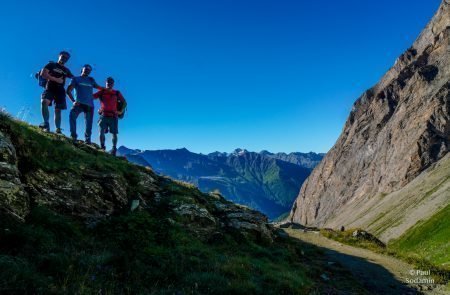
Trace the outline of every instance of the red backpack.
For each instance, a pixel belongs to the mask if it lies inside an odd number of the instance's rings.
[[[116,91],[115,89],[113,93],[107,93],[106,94],[104,90],[101,90],[99,94],[99,98],[102,102],[102,106],[99,110],[99,114],[107,116],[117,116],[120,120],[124,117],[126,109],[127,104],[125,100],[119,99],[119,95],[120,93],[117,89]],[[106,101],[106,100],[105,96],[108,95],[115,96],[115,101],[116,105],[115,106],[115,110],[105,110],[103,107],[108,105],[108,103],[114,103],[112,102]],[[119,115],[118,112],[123,112]]]

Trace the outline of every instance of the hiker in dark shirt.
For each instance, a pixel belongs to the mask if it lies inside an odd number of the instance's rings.
[[[104,87],[100,87],[93,78],[89,76],[92,70],[90,65],[87,64],[83,66],[81,76],[74,77],[68,87],[66,92],[69,98],[73,103],[70,113],[69,120],[70,118],[70,129],[71,137],[74,142],[77,140],[76,121],[80,113],[84,113],[85,119],[85,142],[90,145],[91,139],[93,118],[94,114],[93,91],[94,88],[100,90]],[[75,97],[74,99],[72,92],[75,88]]]
[[[49,109],[48,107],[55,103],[55,119],[56,133],[61,134],[61,111],[67,108],[66,101],[66,95],[64,86],[66,78],[72,78],[73,76],[69,69],[64,66],[70,57],[69,53],[65,51],[60,52],[58,62],[50,62],[41,70],[40,75],[47,80],[44,92],[42,93],[41,100],[41,109],[44,122],[40,126],[43,130],[50,131],[49,120]]]
[[[105,144],[105,134],[109,131],[112,135],[112,140],[113,146],[111,154],[116,155],[118,138],[118,117],[122,115],[125,109],[126,105],[126,100],[118,90],[113,90],[114,82],[114,78],[108,77],[106,81],[106,89],[102,90],[94,94],[94,98],[98,98],[100,101],[101,107],[99,110],[100,117],[98,123],[100,131],[100,141],[101,147],[104,151],[106,149]],[[122,109],[118,109],[118,104],[122,105]]]

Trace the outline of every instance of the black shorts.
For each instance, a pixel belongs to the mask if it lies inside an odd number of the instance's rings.
[[[50,105],[52,105],[53,101],[55,102],[55,108],[63,110],[67,109],[66,96],[65,88],[61,87],[60,88],[52,89],[47,89],[42,93],[41,98],[42,100],[46,99],[50,101]]]
[[[105,132],[106,133],[110,132],[112,134],[118,134],[118,118],[116,117],[110,117],[102,116],[102,114],[99,118],[98,123],[99,128]]]

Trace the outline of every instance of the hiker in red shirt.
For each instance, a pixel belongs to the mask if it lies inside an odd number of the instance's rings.
[[[98,123],[100,130],[100,141],[101,147],[104,151],[106,149],[105,144],[105,134],[109,131],[112,135],[112,142],[113,146],[111,154],[115,156],[116,155],[118,138],[118,118],[122,116],[126,106],[126,100],[118,90],[113,90],[114,82],[114,78],[108,77],[106,81],[106,89],[101,90],[94,94],[94,98],[99,99],[101,104],[99,111],[100,117]],[[118,110],[118,105],[123,106]]]

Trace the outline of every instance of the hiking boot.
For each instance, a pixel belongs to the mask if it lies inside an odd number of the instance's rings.
[[[85,142],[85,144],[89,145],[93,144],[92,143],[90,139],[86,139]]]
[[[62,134],[62,132],[61,128],[56,128],[56,129],[55,133],[58,134]]]
[[[50,132],[50,129],[49,124],[44,122],[45,123],[41,123],[38,127],[43,131],[46,132]]]
[[[100,148],[101,150],[106,151],[106,148],[103,144]]]
[[[77,143],[77,137],[75,137],[71,136],[72,143],[75,144]]]
[[[117,150],[116,148],[113,148],[110,153],[112,154],[110,155],[116,156]]]

